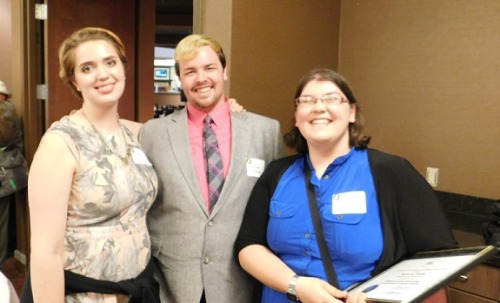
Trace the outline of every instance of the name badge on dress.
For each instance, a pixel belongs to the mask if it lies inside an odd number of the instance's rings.
[[[148,159],[145,154],[142,150],[137,148],[133,148],[132,151],[132,158],[134,162],[134,163],[142,165],[152,166],[152,165]]]
[[[366,195],[364,191],[353,191],[347,192],[339,193],[332,195],[332,214],[336,215],[345,214],[364,214],[367,212],[367,208]]]
[[[263,172],[265,168],[265,161],[261,159],[252,158],[248,158],[246,163],[247,175],[247,176],[252,177],[260,177],[260,176]]]

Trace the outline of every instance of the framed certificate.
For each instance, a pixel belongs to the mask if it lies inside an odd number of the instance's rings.
[[[415,303],[420,301],[446,285],[485,260],[497,254],[498,250],[493,246],[486,246],[462,248],[419,253],[412,257],[399,262],[376,276],[348,290],[350,292],[366,292],[369,302]]]

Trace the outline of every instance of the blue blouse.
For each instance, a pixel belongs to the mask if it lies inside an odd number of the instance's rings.
[[[367,279],[374,268],[382,253],[383,247],[382,229],[377,197],[369,164],[367,151],[353,148],[349,153],[336,159],[326,170],[323,176],[318,179],[308,157],[299,157],[282,176],[271,200],[269,211],[269,222],[267,232],[268,245],[274,253],[299,275],[316,277],[327,280],[323,267],[309,208],[303,170],[304,163],[310,165],[312,177],[311,182],[314,186],[322,221],[325,237],[341,289],[345,289],[355,283]],[[264,286],[262,302],[289,302],[284,294]]]

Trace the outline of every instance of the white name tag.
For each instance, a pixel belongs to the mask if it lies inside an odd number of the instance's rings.
[[[252,177],[260,177],[263,172],[265,168],[265,161],[261,159],[252,158],[248,158],[246,163],[247,175],[247,176]]]
[[[336,215],[343,214],[365,214],[367,211],[366,195],[364,191],[354,191],[350,192],[345,192],[332,195],[332,214]]]
[[[137,148],[133,148],[131,152],[132,152],[132,158],[134,162],[134,163],[143,165],[152,166],[152,165],[148,159],[145,154],[142,150]]]

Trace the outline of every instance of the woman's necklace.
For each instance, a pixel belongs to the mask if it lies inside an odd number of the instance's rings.
[[[99,130],[94,126],[85,113],[83,109],[81,109],[81,111],[83,115],[92,128],[97,134],[99,138],[106,148],[106,149],[112,153],[124,162],[125,165],[128,165],[129,160],[131,157],[131,147],[127,142],[124,130],[119,118],[118,114],[117,117],[118,124],[121,130],[121,133],[123,137],[124,143],[126,147],[126,151],[125,156],[120,155],[117,150],[116,150],[109,145],[108,144]]]

